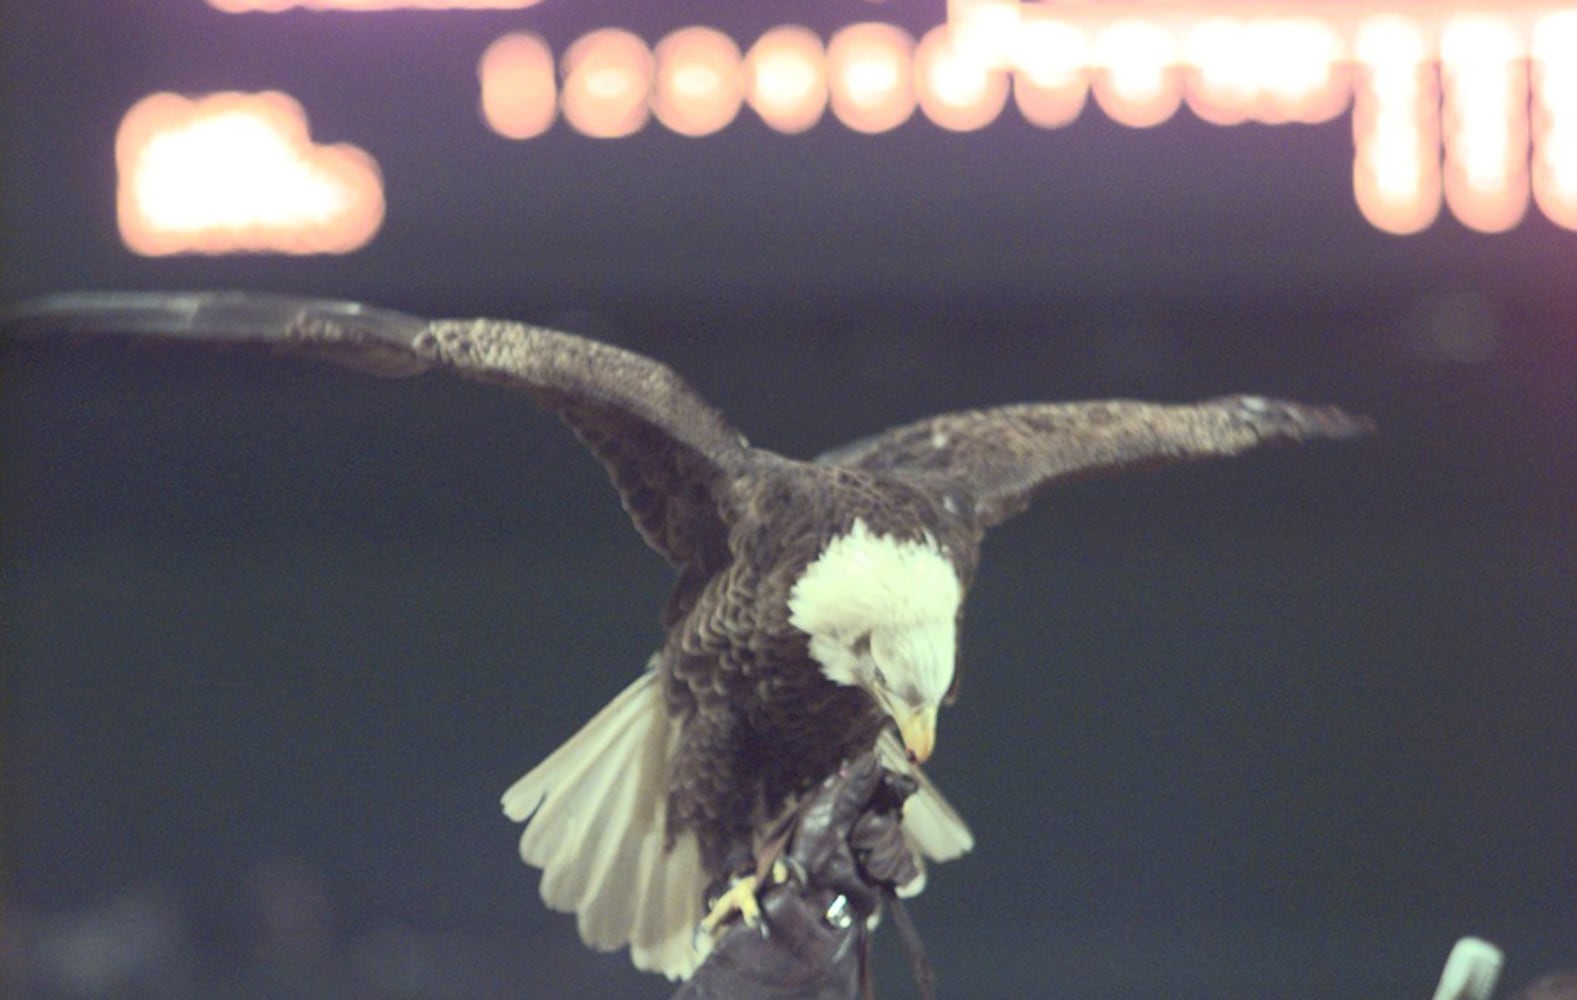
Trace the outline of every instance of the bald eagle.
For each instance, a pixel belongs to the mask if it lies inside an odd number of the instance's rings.
[[[1122,400],[1011,405],[928,417],[802,462],[752,445],[667,366],[616,347],[544,328],[490,319],[430,321],[355,304],[243,293],[146,294],[82,293],[37,300],[12,317],[13,325],[255,345],[389,376],[443,370],[522,392],[568,424],[606,469],[641,537],[678,573],[662,618],[667,638],[632,684],[502,796],[504,812],[524,825],[520,856],[542,870],[541,893],[549,907],[577,914],[580,936],[599,949],[629,947],[637,967],[685,978],[704,957],[710,939],[695,936],[709,886],[753,865],[760,835],[801,795],[848,759],[876,748],[884,761],[920,782],[903,815],[903,834],[916,856],[946,861],[972,847],[969,829],[917,769],[935,749],[938,712],[954,691],[956,638],[985,531],[1024,510],[1040,493],[1074,480],[1242,453],[1262,445],[1356,436],[1370,424],[1335,409],[1242,395],[1177,406]],[[749,912],[751,881],[733,901]]]

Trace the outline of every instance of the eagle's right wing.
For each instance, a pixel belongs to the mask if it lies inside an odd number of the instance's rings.
[[[678,567],[719,559],[727,542],[718,504],[751,451],[742,436],[671,369],[646,357],[586,338],[510,321],[484,319],[431,321],[355,303],[245,292],[159,293],[84,292],[51,296],[25,303],[5,316],[6,329],[258,346],[276,353],[322,359],[376,375],[405,376],[438,369],[524,393],[563,418],[604,464],[643,538]]]

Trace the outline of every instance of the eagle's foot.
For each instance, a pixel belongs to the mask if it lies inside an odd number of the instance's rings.
[[[782,884],[793,880],[802,886],[808,881],[808,877],[802,865],[795,859],[786,856],[773,862],[771,869],[771,884]]]
[[[733,880],[728,889],[719,896],[699,925],[698,932],[714,936],[720,928],[737,914],[747,926],[759,930],[765,937],[767,932],[766,925],[762,922],[757,894],[761,881],[753,872]]]

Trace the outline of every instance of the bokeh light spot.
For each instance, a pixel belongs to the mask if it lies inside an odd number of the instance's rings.
[[[879,133],[895,128],[912,116],[916,103],[913,70],[913,40],[905,31],[891,24],[868,22],[848,26],[834,35],[828,44],[827,59],[830,101],[833,112],[848,128],[864,133]]]
[[[923,111],[937,126],[954,131],[975,130],[988,125],[998,117],[1007,100],[1008,82],[1005,72],[982,60],[974,51],[957,46],[949,28],[944,25],[933,29],[922,38],[914,53],[914,70],[918,99]]]
[[[1179,56],[1172,36],[1165,28],[1153,21],[1131,18],[1118,21],[1104,28],[1095,39],[1095,62],[1100,67],[1093,82],[1093,92],[1098,103],[1114,121],[1132,127],[1150,127],[1168,120],[1180,106],[1182,93],[1177,64]]]
[[[622,29],[607,28],[594,31],[580,38],[567,49],[561,61],[562,84],[561,105],[565,119],[576,129],[586,135],[599,138],[616,138],[633,134],[645,125],[649,115],[649,97],[654,77],[654,61],[650,50],[640,38]]]
[[[1533,194],[1541,210],[1557,224],[1569,229],[1577,229],[1577,11],[1564,11],[1543,16],[1534,27],[1532,45],[1533,87]]]
[[[1359,26],[1356,50],[1359,66],[1354,104],[1354,192],[1361,213],[1375,227],[1394,234],[1411,234],[1428,228],[1438,215],[1441,199],[1439,98],[1437,76],[1430,62],[1421,27],[1414,21],[1393,14],[1368,18]]]
[[[1019,31],[1011,60],[1015,103],[1026,120],[1037,126],[1048,128],[1060,127],[1075,121],[1085,105],[1089,89],[1089,67],[1093,55],[1089,38],[1083,30],[1060,19],[1049,17],[1026,18]]]
[[[344,253],[366,244],[378,230],[385,212],[382,185],[377,163],[364,151],[349,145],[315,145],[310,139],[306,115],[297,101],[280,92],[221,93],[193,100],[173,93],[157,93],[138,102],[126,114],[117,133],[118,219],[123,242],[138,254],[266,252],[302,253]]]
[[[550,49],[540,36],[525,31],[503,35],[488,46],[478,63],[481,114],[491,129],[504,137],[518,140],[538,136],[551,127],[556,114],[557,96],[554,60]]]
[[[1454,215],[1468,227],[1485,232],[1500,232],[1515,226],[1525,214],[1529,193],[1529,151],[1528,80],[1524,49],[1509,19],[1485,15],[1453,17],[1443,30],[1439,56],[1446,114],[1443,124],[1445,198]]]
[[[721,32],[711,28],[691,27],[678,30],[665,37],[656,48],[656,82],[653,103],[655,114],[666,127],[683,135],[700,136],[716,132],[729,124],[738,113],[744,94],[741,53],[733,40]]]
[[[1189,68],[1188,103],[1199,118],[1215,124],[1229,125],[1249,120],[1277,124],[1292,121],[1309,123],[1327,120],[1345,109],[1350,92],[1341,68],[1346,54],[1343,40],[1332,27],[1313,18],[1266,17],[1250,19],[1220,16],[1202,19],[1187,30],[1182,43],[1184,62]]]
[[[813,127],[821,118],[828,100],[825,50],[819,37],[808,29],[797,26],[781,26],[769,30],[758,39],[746,58],[745,73],[746,100],[768,126],[782,133],[798,133]]]

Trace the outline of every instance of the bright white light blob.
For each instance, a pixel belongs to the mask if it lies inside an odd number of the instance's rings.
[[[1089,73],[1093,52],[1086,32],[1062,20],[1046,16],[1030,17],[1026,16],[1011,51],[1015,103],[1026,120],[1039,127],[1054,128],[1069,124],[1077,118],[1085,105],[1089,89]]]
[[[922,38],[914,52],[914,70],[918,100],[923,111],[936,125],[951,131],[970,131],[982,128],[995,120],[1005,105],[1009,88],[1006,74],[956,45],[948,26],[935,27]]]
[[[769,127],[783,133],[799,133],[813,127],[822,117],[828,101],[826,55],[821,39],[807,28],[789,25],[776,27],[763,34],[751,48],[745,60],[745,90],[748,103]]]
[[[1013,56],[1021,41],[1021,32],[1026,18],[1044,8],[1044,4],[1025,5],[1018,0],[948,0],[946,26],[950,30],[953,45],[959,53],[973,62],[993,68],[1009,68],[1013,63]]]
[[[914,112],[916,100],[913,72],[913,39],[901,29],[891,24],[866,22],[848,26],[835,34],[828,43],[827,62],[830,102],[834,115],[849,128],[864,133],[878,133],[890,130],[905,122]]]
[[[1534,27],[1532,45],[1533,89],[1533,136],[1532,188],[1534,197],[1542,212],[1558,225],[1568,229],[1577,229],[1577,11],[1563,11],[1542,17]]]
[[[1178,109],[1182,96],[1177,45],[1169,31],[1155,21],[1129,18],[1105,26],[1096,36],[1094,42],[1096,72],[1092,88],[1097,103],[1114,121],[1136,128],[1150,127],[1168,120]]]
[[[1525,47],[1510,21],[1502,17],[1476,15],[1451,18],[1442,32],[1439,54],[1444,98],[1444,194],[1453,214],[1468,227],[1485,232],[1501,232],[1516,226],[1526,212],[1530,186],[1528,162],[1529,149],[1528,84]]]
[[[1365,19],[1359,26],[1355,53],[1359,66],[1353,116],[1355,149],[1354,190],[1359,209],[1369,222],[1384,231],[1396,234],[1416,233],[1429,227],[1438,215],[1441,197],[1439,93],[1437,79],[1420,26],[1413,20],[1390,14]]]
[[[298,102],[281,92],[230,93],[191,99],[172,93],[156,93],[134,104],[117,131],[118,220],[123,242],[137,254],[272,252],[296,254],[349,252],[366,244],[378,230],[385,212],[381,178],[376,162],[365,152],[350,145],[313,145],[306,116]]]
[[[653,109],[659,120],[672,131],[689,136],[704,136],[724,128],[735,118],[743,101],[744,89],[741,54],[733,40],[718,30],[702,27],[688,27],[669,34],[655,47],[656,71]]]
[[[1216,15],[1199,21],[1188,28],[1182,40],[1183,60],[1188,67],[1187,101],[1197,117],[1214,124],[1228,125],[1249,121],[1277,124],[1288,122],[1315,123],[1333,118],[1346,108],[1350,90],[1344,69],[1345,43],[1333,26],[1311,17],[1264,17],[1248,19]]]
[[[478,63],[481,114],[490,128],[501,136],[517,140],[533,138],[547,131],[555,120],[557,101],[554,58],[546,42],[534,33],[516,32],[501,36],[488,46]]]
[[[595,138],[617,138],[630,135],[644,127],[650,114],[649,96],[653,87],[654,61],[651,51],[639,37],[623,29],[603,28],[584,35],[566,50],[561,60],[562,89],[561,110],[567,122],[579,132]]]

